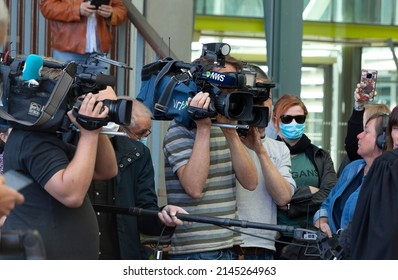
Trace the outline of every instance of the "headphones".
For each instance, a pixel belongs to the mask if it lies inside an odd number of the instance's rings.
[[[376,140],[376,144],[380,149],[384,151],[386,148],[386,132],[388,124],[389,117],[388,114],[382,114],[382,132],[377,136]]]

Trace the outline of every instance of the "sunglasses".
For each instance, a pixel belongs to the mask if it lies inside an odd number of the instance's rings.
[[[282,123],[287,124],[291,123],[293,120],[294,119],[299,124],[303,124],[305,122],[306,118],[306,116],[304,115],[298,115],[294,116],[290,115],[281,115],[280,118]]]

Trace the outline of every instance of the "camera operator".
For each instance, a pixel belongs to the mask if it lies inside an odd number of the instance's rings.
[[[248,191],[242,188],[237,187],[237,193],[238,213],[240,219],[259,222],[267,224],[277,224],[277,206],[282,206],[287,204],[290,200],[296,188],[296,185],[291,173],[291,163],[289,150],[285,144],[268,136],[268,130],[263,127],[250,127],[247,135],[241,138],[256,165],[259,178],[259,183],[254,191]],[[244,243],[240,246],[242,258],[246,260],[255,260],[274,259],[276,232],[270,230],[243,228],[241,231],[249,234],[242,235]],[[264,101],[257,101],[259,106],[269,107],[268,121],[272,115],[272,93],[270,89],[268,91],[268,98]],[[260,68],[252,67],[248,65],[250,69],[254,69],[256,73],[256,82],[260,83],[264,83],[269,81],[265,73]],[[259,238],[252,235],[260,236],[264,238]]]
[[[25,197],[25,203],[15,209],[8,217],[4,225],[4,230],[23,230],[34,229],[38,230],[43,240],[48,259],[98,259],[98,227],[95,214],[87,195],[87,191],[93,179],[109,179],[117,175],[117,165],[114,151],[108,137],[100,134],[101,128],[93,129],[83,127],[79,124],[70,110],[67,115],[80,131],[80,137],[76,147],[67,144],[54,132],[40,132],[14,128],[9,137],[5,147],[4,167],[6,171],[12,169],[18,170],[32,177],[35,183],[21,190]],[[102,102],[96,102],[102,99],[110,99],[106,95],[88,93],[85,97],[80,107],[79,114],[87,118],[103,119],[107,117],[109,110]]]
[[[219,127],[212,126],[212,120],[208,117],[195,120],[196,128],[190,130],[174,121],[170,125],[165,135],[163,148],[165,157],[165,169],[167,197],[169,203],[181,206],[191,214],[196,214],[233,219],[237,218],[236,193],[236,180],[238,180],[245,189],[252,190],[257,186],[258,179],[255,166],[239,137],[235,128]],[[234,247],[243,242],[238,234],[228,229],[212,225],[197,223],[190,225],[183,225],[177,227],[172,238],[171,248],[169,259],[238,259],[238,254]],[[208,92],[199,92],[193,98],[188,100],[189,106],[206,110],[209,108],[211,99]],[[225,56],[225,67],[219,70],[223,72],[236,72],[242,68],[241,62],[230,56]],[[217,122],[222,123],[237,124],[233,121],[219,113],[216,117]]]
[[[20,204],[23,203],[24,199],[23,195],[22,195],[13,189],[8,187],[5,182],[4,176],[0,176],[0,221],[2,217],[8,215],[13,208],[14,208],[16,204]],[[8,9],[4,1],[0,0],[0,46],[3,45],[6,40],[9,20]]]

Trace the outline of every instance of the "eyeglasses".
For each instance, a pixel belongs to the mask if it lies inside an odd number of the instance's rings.
[[[136,133],[129,128],[127,127],[123,127],[126,131],[127,132],[134,135],[136,139],[136,140],[140,140],[139,139],[148,137],[152,132],[150,129],[148,129],[142,132],[138,132]]]
[[[293,120],[294,119],[299,124],[303,124],[305,122],[306,118],[306,116],[304,115],[298,115],[294,116],[290,115],[281,115],[280,118],[282,123],[287,124],[291,123]]]

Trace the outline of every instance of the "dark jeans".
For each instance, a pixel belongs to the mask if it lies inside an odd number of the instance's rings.
[[[274,253],[272,252],[270,252],[265,254],[259,255],[244,255],[243,258],[245,260],[273,260],[274,258]]]
[[[224,249],[212,251],[201,252],[182,254],[172,254],[174,255],[169,254],[168,256],[170,260],[237,260],[238,258],[238,254],[231,248],[229,249]]]

